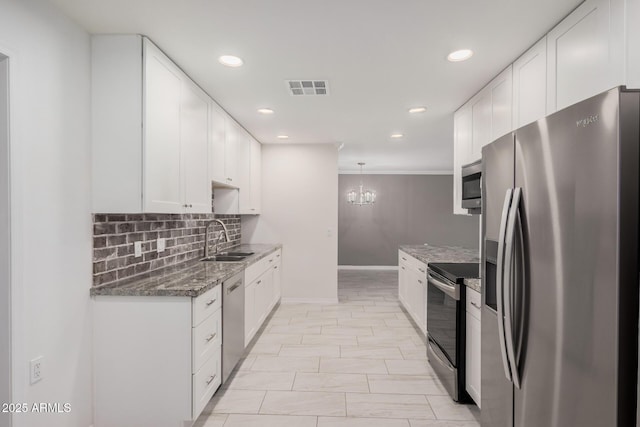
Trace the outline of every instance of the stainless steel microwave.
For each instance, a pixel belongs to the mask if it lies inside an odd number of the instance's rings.
[[[462,190],[461,192],[462,196],[461,207],[468,210],[469,214],[480,214],[482,211],[481,185],[482,181],[482,164],[481,159],[472,163],[462,166]]]

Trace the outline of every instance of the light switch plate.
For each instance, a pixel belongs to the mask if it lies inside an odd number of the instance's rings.
[[[160,253],[164,251],[166,247],[166,239],[164,238],[158,238],[157,241],[157,252]]]

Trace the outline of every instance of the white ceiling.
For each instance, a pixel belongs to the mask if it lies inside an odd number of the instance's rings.
[[[450,171],[452,167],[453,112],[502,69],[510,63],[579,4],[582,0],[439,0],[267,0],[51,0],[91,33],[138,33],[147,35],[250,132],[262,143],[283,143],[275,137],[281,133],[289,135],[288,143],[345,143],[339,157],[340,170],[356,170],[358,161],[366,161],[365,171]],[[330,85],[330,95],[326,97],[294,97],[287,94],[286,79],[327,79]],[[476,54],[469,60],[461,63],[446,62],[448,52],[461,48],[472,48]],[[222,53],[243,57],[245,66],[233,69],[220,65],[216,60]],[[422,105],[429,107],[427,113],[408,115],[407,108]],[[255,112],[260,107],[274,108],[276,114],[265,116]],[[389,134],[399,131],[406,136],[400,141],[390,141]]]

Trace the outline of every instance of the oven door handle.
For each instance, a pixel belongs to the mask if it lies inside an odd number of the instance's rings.
[[[504,287],[504,276],[505,272],[504,265],[505,243],[507,224],[509,218],[511,202],[513,195],[513,188],[506,189],[499,231],[497,262],[496,288],[498,331],[498,338],[505,376],[510,382],[512,381],[510,363],[507,352],[505,330],[504,301],[503,295]]]
[[[430,271],[428,274],[428,281],[446,294],[458,301],[460,300],[460,294],[459,285],[451,285],[442,281],[434,276]]]

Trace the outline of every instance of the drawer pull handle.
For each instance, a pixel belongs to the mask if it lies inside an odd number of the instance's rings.
[[[217,333],[212,333],[214,334],[210,334],[206,339],[205,338],[206,342],[209,342],[217,336]]]
[[[213,382],[216,377],[216,375],[214,375],[210,376],[206,381],[206,384],[209,385]]]
[[[404,270],[405,270],[405,267],[404,266],[400,267]]]
[[[215,299],[212,299],[206,302],[206,306],[210,306],[211,305],[217,301],[217,298],[213,298]]]
[[[256,283],[257,285],[261,284],[262,280],[260,280]]]
[[[417,281],[421,284],[422,284],[424,283],[420,280]]]
[[[406,261],[408,260],[404,257],[401,258],[405,261]]]
[[[420,268],[418,268],[419,271],[423,273],[425,273],[425,270],[424,270]]]
[[[274,266],[274,269],[278,269],[278,266]]]
[[[471,305],[472,305],[477,308],[480,309],[482,308],[474,302],[472,301],[471,300]]]
[[[269,259],[270,264],[272,261],[273,263],[273,259]]]
[[[275,257],[279,258],[281,255],[279,254]]]

